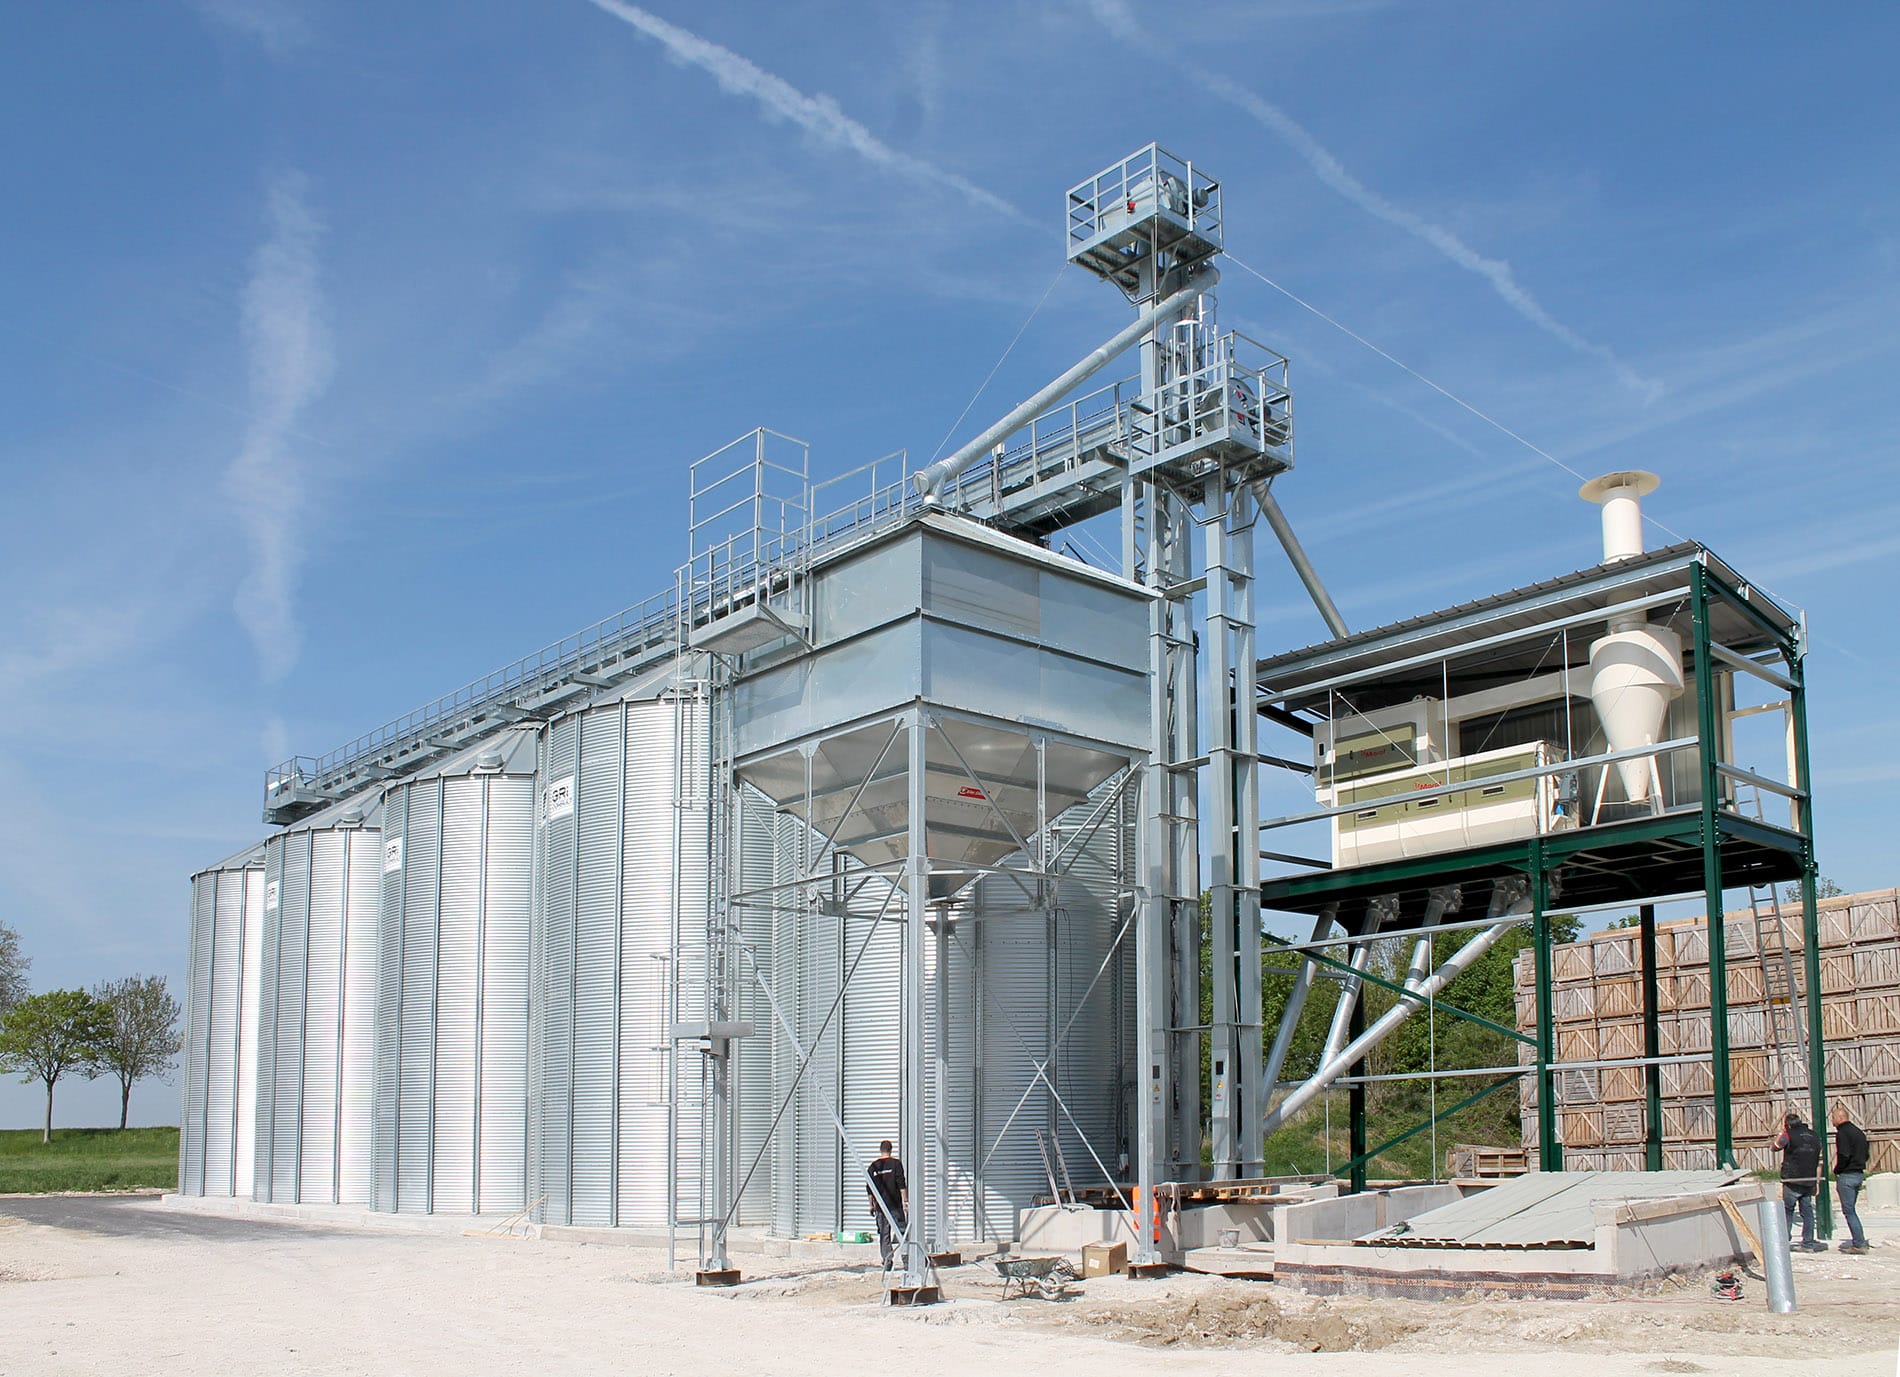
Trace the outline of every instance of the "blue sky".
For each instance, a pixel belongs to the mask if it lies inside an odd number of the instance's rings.
[[[1062,192],[1152,138],[1221,176],[1233,255],[1581,473],[1644,466],[1665,477],[1648,510],[1809,611],[1822,869],[1849,889],[1894,885],[1892,711],[1900,508],[1894,376],[1900,372],[1900,89],[1891,78],[1900,11],[1869,5],[1404,3],[1400,0],[713,5],[405,0],[14,5],[0,50],[0,256],[0,912],[24,934],[39,989],[143,970],[183,980],[188,874],[257,838],[263,768],[294,751],[313,754],[665,586],[685,554],[685,463],[762,423],[808,440],[820,476],[902,448],[924,461],[1036,388],[1126,319],[1119,295],[1061,262]],[[1223,319],[1293,358],[1300,466],[1276,488],[1352,624],[1365,627],[1595,562],[1599,536],[1573,477],[1266,285],[1230,266],[1220,294]],[[1317,641],[1324,629],[1270,550],[1262,651]],[[114,1093],[105,1082],[62,1091],[63,1120],[104,1122]],[[35,1123],[34,1090],[5,1083],[0,1123]],[[148,1085],[134,1103],[147,1122],[175,1118],[176,1091]],[[954,435],[951,428],[1019,329],[1023,333]]]

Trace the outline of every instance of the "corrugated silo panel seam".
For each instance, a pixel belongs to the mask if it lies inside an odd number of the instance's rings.
[[[372,1197],[373,1110],[378,983],[380,964],[383,830],[366,828],[349,834],[346,882],[345,960],[342,972],[342,1006],[338,1182],[339,1204],[370,1204]]]

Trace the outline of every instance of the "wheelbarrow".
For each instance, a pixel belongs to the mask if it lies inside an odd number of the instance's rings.
[[[1033,1292],[1045,1299],[1059,1299],[1068,1294],[1069,1284],[1079,1279],[1065,1257],[1053,1257],[1030,1257],[997,1259],[994,1263],[995,1269],[1004,1282],[1003,1299],[1009,1299],[1013,1287],[1019,1295],[1026,1297]]]

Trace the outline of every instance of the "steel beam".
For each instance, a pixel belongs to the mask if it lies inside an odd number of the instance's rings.
[[[1563,1164],[1562,1147],[1557,1135],[1555,1079],[1550,1066],[1554,1059],[1553,954],[1547,907],[1550,895],[1540,846],[1533,846],[1530,874],[1537,1025],[1535,1059],[1540,1171],[1561,1171]]]
[[[1650,1172],[1663,1170],[1661,1081],[1658,966],[1655,907],[1645,903],[1639,910],[1642,974],[1646,1127],[1645,1134],[1645,1166]]]
[[[1710,649],[1709,594],[1705,572],[1699,565],[1691,572],[1692,651],[1697,697],[1705,915],[1710,975],[1711,1064],[1715,1154],[1718,1166],[1734,1165],[1730,1051],[1728,1021],[1726,937],[1721,848],[1720,804],[1722,783],[1714,660]]]
[[[929,899],[929,870],[926,785],[928,719],[922,708],[911,714],[908,736],[908,868],[901,987],[903,1149],[921,1168],[925,1135],[925,976],[926,912]],[[929,1285],[930,1261],[921,1235],[920,1220],[929,1217],[934,1187],[926,1171],[913,1171],[909,1181],[910,1202],[902,1238],[905,1286],[916,1289]]]
[[[1822,1138],[1821,1177],[1817,1191],[1818,1225],[1822,1239],[1833,1237],[1833,1206],[1828,1189],[1830,1128],[1826,1110],[1825,1050],[1822,1011],[1817,881],[1805,685],[1805,654],[1798,654],[1791,659],[1790,712],[1799,798],[1797,816],[1801,838],[1803,953],[1806,993],[1803,1010],[1807,1020],[1808,1082],[1811,1123]]]

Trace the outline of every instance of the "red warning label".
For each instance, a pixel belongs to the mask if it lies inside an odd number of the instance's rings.
[[[961,798],[982,800],[987,797],[982,790],[972,786],[964,786],[958,789],[957,796]]]

